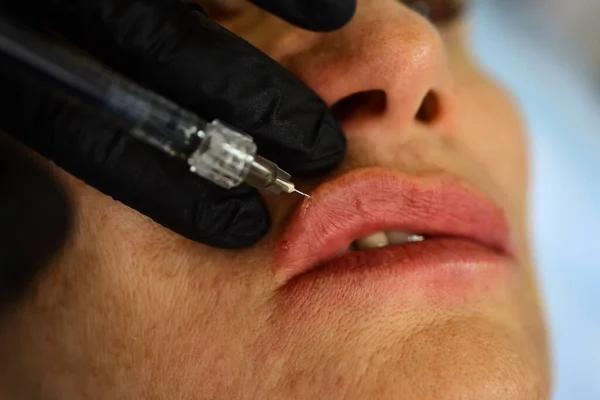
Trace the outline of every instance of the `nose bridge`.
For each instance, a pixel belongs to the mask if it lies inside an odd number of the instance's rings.
[[[445,51],[440,36],[430,23],[395,0],[359,1],[358,11],[352,21],[341,30],[307,40],[305,51],[295,52],[284,63],[314,90],[332,107],[345,99],[364,93],[378,93],[385,96],[385,109],[379,109],[377,116],[357,110],[364,122],[366,118],[377,118],[378,123],[392,124],[397,128],[399,123],[405,123],[415,118],[428,94],[434,91],[448,91]]]
[[[414,81],[415,75],[431,74],[436,60],[436,40],[428,27],[413,16],[406,16],[407,12],[398,12],[400,19],[394,19],[391,15],[365,21],[357,21],[345,30],[337,33],[340,37],[333,40],[323,40],[320,47],[315,48],[321,67],[313,69],[316,90],[323,91],[326,97],[334,99],[340,95],[340,91],[349,90],[348,83],[358,86],[354,89],[371,90],[379,89],[387,91],[389,96],[395,97],[395,92],[404,88],[409,84],[413,85],[420,83]]]

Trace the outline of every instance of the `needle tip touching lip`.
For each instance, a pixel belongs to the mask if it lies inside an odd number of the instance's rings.
[[[298,190],[299,189],[294,188],[294,192],[299,194],[309,199],[311,198],[311,196],[303,192]]]

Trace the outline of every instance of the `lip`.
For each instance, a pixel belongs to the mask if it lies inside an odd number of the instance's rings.
[[[434,266],[468,265],[471,274],[475,263],[495,264],[512,256],[510,234],[503,210],[481,193],[455,179],[444,177],[416,177],[383,168],[374,167],[352,171],[318,187],[311,194],[312,198],[305,200],[295,212],[288,227],[281,237],[275,260],[275,276],[283,284],[300,276],[315,273],[330,276],[362,268],[380,276],[383,270],[392,275],[392,279],[416,269]],[[433,237],[422,242],[337,254],[355,239],[379,231],[396,230],[422,234]],[[379,271],[377,265],[384,265]],[[362,271],[361,276],[369,276]]]

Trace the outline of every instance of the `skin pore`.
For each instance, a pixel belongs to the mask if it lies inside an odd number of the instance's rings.
[[[302,200],[296,196],[265,197],[274,221],[265,239],[249,249],[232,251],[216,249],[186,240],[47,163],[68,189],[75,204],[76,226],[68,244],[32,288],[24,302],[4,315],[0,323],[0,399],[544,399],[549,394],[549,375],[545,333],[527,241],[526,215],[527,175],[526,143],[516,110],[504,92],[478,67],[467,51],[466,30],[460,18],[436,26],[398,0],[359,0],[355,18],[341,30],[328,34],[300,30],[243,1],[215,2],[200,2],[217,21],[276,59],[318,93],[331,107],[348,138],[348,152],[341,166],[326,177],[296,183],[305,192],[352,169],[380,166],[414,176],[446,176],[477,189],[501,207],[510,227],[515,254],[514,270],[504,282],[450,301],[425,300],[402,304],[394,296],[376,307],[338,307],[292,318],[280,309],[279,284],[273,273],[274,255],[290,215]]]

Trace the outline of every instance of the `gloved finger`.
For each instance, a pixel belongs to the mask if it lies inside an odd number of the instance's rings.
[[[331,169],[338,163],[345,151],[345,138],[323,101],[287,70],[249,44],[219,26],[202,13],[196,4],[173,1],[119,0],[39,0],[35,6],[22,11],[22,15],[33,13],[62,34],[112,67],[138,81],[141,85],[157,92],[207,119],[219,118],[246,131],[255,138],[261,155],[273,160],[294,175],[313,176]],[[11,0],[13,9],[23,7],[19,0]]]
[[[0,100],[4,106],[0,120],[0,128],[74,175],[108,195],[135,209],[170,229],[190,239],[218,247],[235,248],[251,245],[263,236],[269,225],[269,216],[260,196],[250,187],[242,187],[227,191],[191,173],[186,163],[166,155],[114,127],[110,121],[99,120],[94,110],[71,100],[67,101],[61,92],[48,90],[34,76],[20,68],[16,68],[13,62],[0,58]]]
[[[0,142],[0,302],[17,299],[47,262],[60,248],[67,236],[70,218],[69,204],[65,193],[58,183],[40,166],[13,148],[8,148],[6,141]],[[4,117],[6,109],[0,108],[0,118]]]
[[[350,21],[354,14],[356,9],[356,0],[250,0],[255,4],[264,9],[297,26],[306,29],[314,31],[330,31],[338,29]]]

